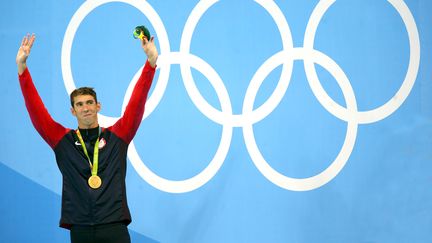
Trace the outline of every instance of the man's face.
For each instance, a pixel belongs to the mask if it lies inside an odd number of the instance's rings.
[[[90,128],[94,128],[98,126],[98,121],[97,114],[100,110],[101,107],[99,103],[97,103],[93,97],[94,96],[88,95],[79,95],[75,97],[74,98],[74,104],[72,108],[71,109],[72,114],[77,117],[78,123],[79,128],[89,129]]]

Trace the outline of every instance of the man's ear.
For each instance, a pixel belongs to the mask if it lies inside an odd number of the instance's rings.
[[[72,114],[72,115],[76,117],[76,112],[72,106],[70,109],[70,110]]]
[[[97,112],[100,112],[101,108],[101,104],[99,101],[97,104]]]

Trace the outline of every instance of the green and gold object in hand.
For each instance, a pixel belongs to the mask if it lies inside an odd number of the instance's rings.
[[[150,38],[150,33],[148,29],[144,26],[136,26],[134,32],[133,31],[133,36],[135,39],[139,39],[143,40],[144,36],[146,37],[149,42]]]

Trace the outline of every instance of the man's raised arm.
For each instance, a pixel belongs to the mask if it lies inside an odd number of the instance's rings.
[[[21,90],[23,94],[26,106],[32,122],[37,131],[48,144],[49,144],[53,149],[68,130],[61,125],[54,121],[46,109],[34,85],[30,74],[28,70],[26,61],[30,54],[31,49],[35,40],[35,35],[29,35],[29,34],[23,38],[22,42],[17,54],[16,59]]]
[[[145,105],[147,98],[153,79],[155,73],[156,63],[158,57],[158,53],[156,47],[154,43],[154,39],[152,36],[149,41],[144,37],[141,44],[143,49],[147,56],[147,60],[142,72],[133,90],[131,97],[123,115],[111,128],[114,133],[128,143],[132,140],[141,122],[144,113]]]

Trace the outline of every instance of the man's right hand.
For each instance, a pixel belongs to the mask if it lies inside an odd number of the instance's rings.
[[[29,34],[23,38],[21,45],[19,49],[16,57],[16,61],[18,68],[18,74],[20,75],[24,72],[27,67],[26,62],[27,59],[30,54],[31,49],[33,44],[35,40],[35,35],[33,34],[31,35]]]

